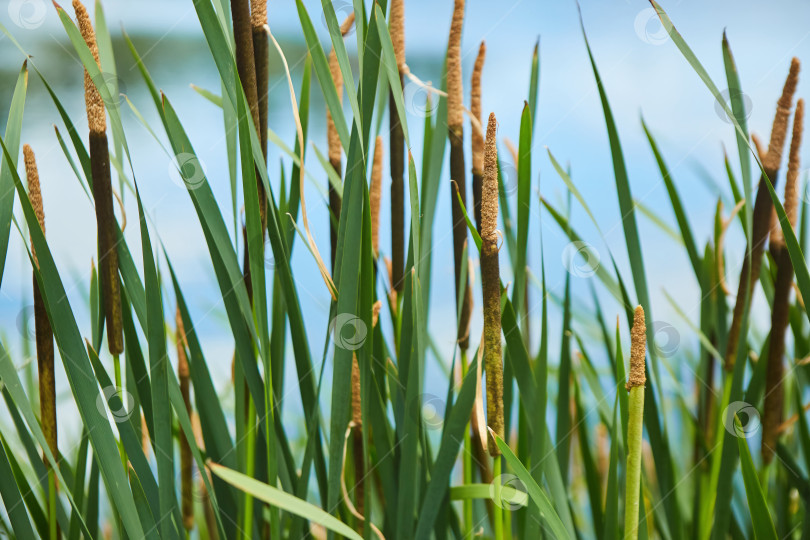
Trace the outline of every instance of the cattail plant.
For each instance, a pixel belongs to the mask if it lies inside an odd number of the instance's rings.
[[[461,350],[465,352],[469,344],[469,325],[472,300],[468,278],[462,282],[462,267],[464,263],[464,251],[467,239],[467,227],[459,200],[466,205],[466,184],[463,143],[463,96],[461,54],[460,45],[464,14],[465,0],[455,0],[450,32],[447,56],[447,117],[450,148],[451,201],[456,293],[456,302],[462,304],[458,327],[457,340]]]
[[[181,504],[181,509],[184,526],[186,530],[192,530],[194,523],[194,514],[193,491],[194,487],[192,475],[193,467],[191,449],[185,437],[180,437]],[[186,353],[186,336],[179,306],[176,311],[176,335],[177,373],[181,394],[187,412],[191,417],[192,411],[190,396],[190,374],[188,360]]]
[[[404,133],[395,104],[393,92],[389,92],[389,138],[391,186],[391,216],[392,286],[397,293],[401,293],[404,283],[403,277],[405,258],[404,179],[405,156],[404,151]],[[404,0],[391,0],[389,24],[401,85],[406,71],[405,52],[404,17]]]
[[[625,540],[636,540],[638,536],[638,528],[640,501],[640,488],[644,402],[644,389],[646,381],[645,366],[646,330],[644,309],[640,305],[635,308],[633,325],[631,331],[631,348],[630,369],[626,389],[629,393],[629,414],[627,440],[628,449],[627,455],[625,499]]]
[[[333,272],[336,259],[338,228],[341,210],[341,197],[331,182],[328,182],[328,198],[330,213],[331,261]],[[342,163],[341,156],[342,148],[339,136],[331,114],[327,105],[326,111],[327,121],[327,133],[328,155],[330,164],[335,171],[338,177],[342,177]],[[342,103],[344,82],[334,47],[330,52],[328,60],[330,73],[336,89],[339,102]],[[349,31],[354,21],[354,13],[352,12],[341,25],[341,33],[343,37]]]
[[[488,432],[504,438],[503,383],[503,371],[501,341],[501,294],[498,246],[497,222],[498,218],[498,165],[496,135],[497,125],[495,114],[491,113],[488,121],[484,162],[484,177],[482,187],[481,228],[481,253],[480,257],[484,320],[484,357],[486,369],[486,407]],[[494,474],[496,478],[500,475],[501,463],[500,451],[490,435],[488,443],[489,452],[494,458]],[[501,513],[496,510],[494,521],[496,538],[500,538],[499,529],[503,526]]]
[[[90,135],[90,155],[96,215],[99,258],[99,272],[107,329],[108,350],[115,358],[123,352],[123,341],[120,286],[118,271],[118,259],[108,143],[106,132],[106,115],[103,100],[89,73],[85,70],[85,99]],[[79,0],[74,0],[73,5],[82,37],[91,51],[96,62],[100,66],[99,55],[95,32],[86,8]]]
[[[751,256],[744,259],[739,281],[735,307],[733,313],[732,323],[728,333],[728,339],[724,361],[726,370],[732,370],[738,351],[738,343],[746,300],[753,292],[754,287],[759,278],[763,253],[770,229],[773,207],[763,176],[760,180],[753,211],[751,246]],[[782,94],[778,101],[767,153],[762,165],[765,173],[775,187],[785,141],[793,96],[798,80],[800,65],[798,59],[793,58]]]
[[[35,335],[39,388],[40,410],[40,422],[45,439],[54,458],[58,459],[54,355],[53,333],[47,313],[41,291],[34,271],[33,282]],[[29,196],[31,204],[43,233],[45,233],[44,210],[39,177],[34,153],[31,147],[26,144],[23,149]],[[55,477],[51,471],[54,464],[45,458],[45,465],[49,472],[49,524],[56,525],[55,507],[56,491]],[[35,266],[39,268],[36,252],[32,242],[31,251]],[[56,536],[54,529],[52,537]]]
[[[475,61],[471,82],[471,104],[470,109],[473,119],[471,121],[472,178],[473,200],[474,214],[477,231],[481,234],[481,196],[484,162],[484,134],[480,132],[481,114],[481,79],[486,53],[486,46],[483,40],[479,47],[479,51]],[[476,120],[480,126],[474,125]]]
[[[774,287],[770,337],[762,424],[763,432],[761,447],[763,462],[767,464],[772,462],[783,417],[784,399],[783,381],[784,375],[785,332],[789,322],[790,306],[789,302],[793,281],[793,267],[780,226],[779,232],[771,234],[771,242],[778,247],[776,251],[777,272]],[[784,201],[784,207],[789,226],[794,227],[797,219],[798,193],[797,183],[800,165],[800,150],[803,127],[803,100],[799,99],[796,106],[786,179]]]
[[[267,16],[267,0],[251,0],[250,5],[253,49],[255,70],[259,118],[257,128],[264,158],[266,165],[268,144],[268,117],[269,51],[269,40],[264,28],[268,21]]]

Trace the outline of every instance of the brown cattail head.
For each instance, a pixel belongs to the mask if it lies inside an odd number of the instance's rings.
[[[491,113],[488,121],[482,193],[482,214],[481,276],[483,295],[484,323],[484,350],[486,366],[487,412],[487,424],[498,437],[504,437],[503,388],[503,372],[501,342],[501,317],[500,300],[501,294],[496,226],[498,217],[497,148],[495,143],[497,126],[495,115]],[[495,456],[500,454],[496,444],[490,439],[488,446],[491,455]]]
[[[376,258],[379,252],[379,215],[381,202],[382,188],[383,145],[382,136],[377,136],[375,144],[375,148],[372,168],[370,192],[371,233],[372,237],[372,246],[375,258]]]
[[[625,387],[628,391],[634,387],[643,387],[646,381],[645,368],[646,331],[645,318],[643,307],[639,305],[635,308],[633,325],[631,331],[631,347],[630,370],[628,380]]]
[[[338,133],[329,110],[327,106],[327,131],[328,153],[330,161],[340,175],[339,164],[336,168],[334,163],[340,163],[341,155],[341,145]],[[342,104],[344,82],[335,50],[331,49],[328,59],[331,76],[336,88],[338,99]],[[345,35],[351,27],[354,21],[354,13],[352,12],[344,21],[341,26],[341,34]]]
[[[788,168],[786,176],[785,197],[784,208],[791,226],[795,226],[797,219],[798,197],[798,181],[800,165],[800,150],[803,132],[803,115],[804,103],[803,99],[798,99],[795,111],[792,138],[789,153]]]
[[[391,0],[390,9],[390,32],[397,64],[400,74],[404,73],[405,63],[405,55],[404,6],[404,0]]]
[[[39,382],[41,422],[44,435],[52,454],[58,459],[57,440],[57,428],[53,334],[44,301],[35,275],[33,281],[35,335]],[[43,203],[41,194],[39,178],[34,154],[30,146],[25,144],[23,148],[25,166],[29,191],[29,199],[43,233],[45,232]],[[39,265],[32,241],[32,252],[34,263],[38,269]],[[50,468],[52,464],[46,460],[46,466]]]
[[[800,62],[795,56],[792,60],[788,76],[785,82],[782,94],[777,103],[777,109],[772,128],[768,151],[765,162],[763,165],[767,174],[772,181],[774,176],[780,165],[786,136],[793,96],[798,82],[798,76],[800,68]]]
[[[251,0],[251,24],[254,29],[263,27],[267,22],[267,0]]]
[[[480,45],[478,54],[474,66],[471,83],[471,113],[475,120],[481,121],[481,78],[487,49],[483,40]],[[473,123],[471,132],[472,148],[472,168],[473,174],[482,174],[484,166],[484,136]]]
[[[463,97],[461,51],[461,38],[464,15],[465,0],[455,0],[450,31],[447,58],[447,93],[448,115],[448,127],[452,130],[461,130],[463,121]]]
[[[178,377],[182,383],[183,379],[188,379],[190,375],[188,361],[186,353],[186,335],[179,307],[176,309],[176,342],[178,361]]]
[[[85,97],[89,128],[91,132],[102,133],[106,131],[106,119],[103,99],[86,69],[84,82],[85,88]],[[95,32],[89,15],[84,5],[78,0],[73,0],[73,5],[76,15],[80,32],[87,45],[92,53],[97,65],[100,65],[99,55]]]
[[[25,168],[26,170],[30,201],[43,233],[45,232],[44,211],[43,203],[41,194],[39,177],[34,153],[31,147],[26,143],[23,148]],[[36,254],[32,243],[32,251],[35,263],[38,265]]]
[[[487,238],[494,236],[497,225],[498,207],[498,163],[496,138],[497,124],[495,114],[491,113],[488,120],[486,141],[484,157],[484,178],[482,187],[481,214],[482,223],[481,228],[481,238]]]

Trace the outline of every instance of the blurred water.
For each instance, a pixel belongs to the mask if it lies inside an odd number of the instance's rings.
[[[573,2],[468,2],[463,48],[466,81],[482,38],[488,47],[483,86],[483,109],[497,113],[500,137],[517,142],[520,113],[528,92],[531,51],[541,35],[541,86],[533,155],[533,197],[529,263],[534,275],[539,276],[540,247],[538,190],[559,209],[564,208],[566,189],[547,160],[546,145],[570,171],[600,225],[604,240],[575,201],[572,216],[576,228],[608,265],[612,251],[624,279],[631,283],[602,111]],[[224,393],[229,385],[232,345],[220,297],[198,221],[185,189],[172,182],[164,132],[118,28],[126,28],[155,80],[176,109],[206,170],[227,224],[233,225],[221,112],[191,89],[190,83],[219,93],[218,77],[190,0],[105,0],[104,5],[112,32],[122,89],[159,136],[157,142],[123,101],[121,108],[136,177],[152,227],[153,240],[162,240],[178,273],[216,382]],[[657,139],[679,188],[700,245],[710,239],[718,194],[730,198],[722,167],[722,144],[736,164],[732,126],[718,113],[713,98],[662,31],[646,1],[606,2],[582,1],[583,21],[617,121],[634,196],[670,226],[675,226],[667,195],[640,125],[641,113]],[[806,2],[784,1],[767,4],[750,1],[663,2],[673,20],[720,88],[725,88],[720,41],[726,28],[750,105],[750,128],[766,137],[791,55],[809,59],[806,22],[810,7]],[[89,333],[85,303],[95,242],[93,211],[56,141],[52,124],[65,129],[37,74],[31,73],[22,140],[34,146],[42,179],[48,238],[83,332]],[[86,131],[81,68],[49,1],[3,0],[0,20],[20,42],[59,96],[82,135]],[[684,250],[643,215],[638,216],[654,313],[649,319],[675,328],[679,338],[671,362],[676,379],[691,380],[686,364],[675,360],[695,354],[698,342],[661,293],[667,289],[692,321],[699,315],[699,293]],[[451,358],[455,332],[447,169],[445,165],[435,227],[430,332],[446,363]],[[453,3],[410,0],[406,4],[407,56],[413,73],[438,83]],[[18,234],[14,229],[0,295],[0,330],[17,363],[24,361],[25,338],[19,330],[22,308],[31,303],[30,268]],[[321,352],[328,322],[329,297],[310,254],[299,245],[293,253],[294,272],[313,352]],[[294,1],[270,4],[270,27],[281,43],[299,87],[305,50]],[[294,135],[288,90],[278,55],[271,51],[270,127],[292,146]],[[562,295],[568,241],[555,224],[544,216],[542,229],[549,287],[556,296]],[[326,177],[310,151],[307,165],[322,187],[308,181],[306,190],[311,226],[322,253],[328,253],[328,225],[322,192]],[[14,81],[23,58],[5,35],[0,41],[0,117],[4,125]],[[410,92],[408,108],[414,159],[421,161],[423,93]],[[324,106],[313,75],[310,140],[325,153]],[[590,286],[597,280],[578,271],[572,278],[576,306],[587,316],[591,308]],[[728,271],[733,285],[743,247],[740,229],[732,228],[728,241]],[[133,196],[124,194],[130,226],[125,233],[137,262],[141,259]],[[300,408],[293,369],[286,376],[288,395],[285,413],[297,422]],[[270,174],[276,186],[280,162],[289,175],[291,161],[274,147],[270,149]],[[329,35],[320,18],[320,2],[308,0],[306,4],[323,44]],[[531,291],[532,349],[538,345],[539,292]],[[556,363],[561,316],[552,304],[552,364]],[[443,377],[426,377],[424,391],[441,396],[447,391]],[[607,295],[599,293],[609,325],[622,308]],[[592,320],[579,317],[574,325],[587,336],[592,332]],[[76,441],[78,422],[60,431],[64,440]],[[471,333],[474,345],[481,330],[481,316],[476,312]],[[383,196],[382,224],[389,222],[387,188]],[[388,252],[389,229],[382,227],[382,252]],[[720,187],[709,185],[699,171],[705,169]],[[506,282],[510,279],[505,249],[502,258]],[[355,38],[346,39],[351,55],[357,50]],[[349,2],[335,1],[339,17]],[[476,306],[482,305],[476,275]],[[63,376],[58,388],[69,391]],[[502,143],[506,163],[512,161]]]

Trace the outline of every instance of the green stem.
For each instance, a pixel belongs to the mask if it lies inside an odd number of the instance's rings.
[[[625,501],[625,540],[637,540],[640,502],[641,458],[644,400],[644,386],[635,386],[630,389],[629,396],[629,417],[627,442],[628,446]]]
[[[502,457],[500,455],[493,457],[493,482],[499,483],[495,487],[497,495],[497,499],[493,511],[493,522],[494,538],[497,540],[501,540],[504,538],[503,527],[503,518],[502,497],[500,492],[501,484],[500,486],[502,470]]]
[[[468,485],[472,483],[472,448],[469,422],[464,430],[463,473],[463,484]],[[464,530],[465,535],[472,535],[473,527],[473,499],[464,499],[463,506]],[[469,368],[467,360],[467,351],[461,348],[461,368],[462,380],[466,376]]]
[[[58,534],[56,512],[56,488],[55,475],[53,471],[49,469],[48,474],[48,505],[49,527],[50,540],[57,540]]]
[[[246,454],[245,466],[246,470],[245,474],[250,477],[254,477],[255,469],[256,426],[256,413],[254,401],[249,397],[248,413],[246,427],[247,431]],[[244,538],[251,538],[251,534],[253,530],[253,497],[246,492],[244,498],[243,530]]]
[[[120,399],[124,400],[122,377],[121,368],[120,356],[117,354],[113,355],[115,384],[117,393]],[[128,459],[123,445],[119,440],[118,444],[120,457],[125,470],[128,470],[127,465]]]

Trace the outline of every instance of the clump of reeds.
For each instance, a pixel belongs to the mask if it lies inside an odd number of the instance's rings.
[[[96,216],[99,257],[99,274],[106,320],[108,347],[111,354],[118,357],[123,351],[123,339],[118,259],[108,143],[106,132],[106,114],[103,100],[89,73],[85,69],[85,98],[89,128],[90,155]],[[74,0],[73,5],[81,34],[94,57],[96,64],[100,66],[98,49],[95,32],[86,8],[79,0]]]
[[[484,162],[484,135],[475,126],[474,121],[481,123],[481,79],[486,53],[486,45],[482,40],[475,62],[471,82],[471,103],[470,110],[472,116],[475,120],[471,120],[472,174],[472,180],[474,215],[478,233],[481,234],[481,196]]]
[[[498,217],[498,194],[496,133],[497,127],[495,115],[491,113],[488,120],[482,193],[482,201],[481,254],[480,258],[483,295],[484,325],[484,353],[486,368],[487,425],[499,438],[504,436],[503,399],[503,372],[501,342],[501,309],[500,300],[501,294],[498,249],[497,221]],[[488,446],[491,455],[496,456],[500,453],[493,440]]]
[[[751,256],[745,258],[740,275],[738,289],[731,326],[729,330],[724,364],[727,371],[732,369],[736,359],[744,309],[746,304],[746,299],[750,297],[759,278],[763,253],[770,229],[773,205],[762,176],[760,180],[753,210],[751,249]],[[764,171],[774,186],[777,182],[777,175],[784,147],[792,102],[797,83],[800,66],[798,59],[793,58],[788,75],[778,102],[767,153],[762,163]]]
[[[461,54],[460,47],[465,5],[465,0],[455,0],[448,45],[447,62],[447,110],[448,134],[450,145],[450,167],[452,216],[456,301],[461,303],[461,310],[458,327],[457,340],[460,348],[465,352],[469,344],[469,325],[472,300],[468,278],[462,282],[462,267],[464,263],[464,251],[467,239],[467,227],[460,203],[466,204],[466,179],[463,144],[463,96]]]
[[[627,440],[628,449],[627,456],[625,500],[625,533],[624,538],[634,540],[638,537],[638,526],[640,502],[640,487],[644,401],[644,389],[646,381],[645,366],[646,332],[644,309],[640,305],[635,308],[633,325],[631,331],[631,348],[630,369],[626,388],[629,393],[629,414]]]
[[[35,324],[35,337],[38,372],[41,428],[53,457],[58,460],[54,354],[53,333],[41,291],[34,271],[33,280],[33,288]],[[29,198],[43,234],[45,233],[44,210],[39,177],[34,153],[31,147],[26,144],[23,149],[29,194]],[[43,459],[49,474],[49,523],[55,524],[56,520],[55,512],[56,484],[54,476],[50,472],[54,465],[47,459]],[[32,257],[37,268],[40,267],[32,240],[31,247]]]
[[[392,287],[397,293],[401,293],[404,282],[403,276],[405,260],[404,241],[405,232],[404,205],[404,169],[405,165],[404,144],[404,133],[395,104],[393,92],[389,92],[389,150],[391,182],[391,215]],[[390,31],[400,78],[401,85],[405,71],[404,0],[392,0],[390,8]]]
[[[779,233],[771,235],[771,241],[776,247],[776,256],[777,272],[774,286],[772,315],[762,424],[763,432],[761,447],[763,462],[767,464],[772,462],[783,417],[784,399],[783,379],[784,375],[785,332],[789,323],[790,305],[790,297],[793,281],[793,267],[781,228],[777,222]],[[803,130],[803,100],[799,99],[796,106],[786,179],[784,201],[784,209],[790,226],[794,228],[797,218],[798,196],[797,184],[800,165],[800,149]]]
[[[253,48],[259,116],[258,130],[265,164],[267,160],[268,138],[268,109],[269,59],[269,40],[264,28],[267,23],[267,0],[251,0],[250,7]]]
[[[188,530],[192,530],[194,523],[194,508],[193,491],[194,487],[192,475],[193,469],[191,449],[185,437],[181,436],[180,441],[181,502],[181,509],[184,527]],[[192,411],[190,396],[190,373],[186,349],[186,335],[179,307],[176,311],[176,336],[177,372],[181,394],[187,412],[191,417]]]
[[[341,210],[341,196],[330,181],[328,185],[328,199],[330,216],[331,261],[333,272],[336,259],[338,228]],[[335,171],[338,177],[342,177],[342,148],[339,136],[330,111],[327,105],[326,109],[327,123],[327,134],[328,156],[330,164]],[[339,102],[342,102],[344,82],[334,47],[330,52],[328,58],[330,73],[336,89]],[[341,34],[345,36],[350,29],[354,21],[354,13],[352,12],[341,25]]]

